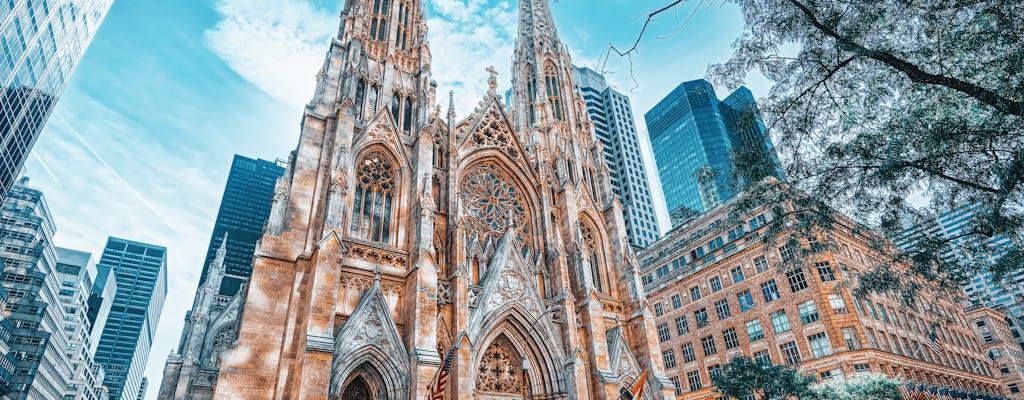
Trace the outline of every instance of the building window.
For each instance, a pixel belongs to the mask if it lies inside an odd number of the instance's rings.
[[[816,264],[816,268],[819,276],[822,282],[826,282],[835,281],[836,279],[834,271],[829,262],[820,262]]]
[[[768,350],[762,350],[754,353],[754,360],[761,364],[770,365],[774,362],[772,360]]]
[[[761,284],[761,289],[766,303],[769,303],[780,298],[779,294],[775,280],[770,280],[766,282]]]
[[[841,330],[843,337],[845,343],[848,350],[861,350],[861,343],[858,335],[856,329],[852,327],[842,328]]]
[[[676,364],[675,358],[673,350],[669,349],[670,350],[663,351],[663,358],[666,368],[675,368]]]
[[[831,355],[834,353],[830,342],[827,336],[824,332],[822,332],[808,337],[808,341],[810,345],[813,354],[815,358],[819,358]]]
[[[983,332],[982,333],[982,338],[984,343],[988,344],[994,342],[993,336],[992,336],[991,332],[985,331]]]
[[[709,336],[701,339],[703,349],[705,356],[710,356],[716,354],[717,350],[714,338],[713,336]]]
[[[690,391],[697,391],[702,389],[702,385],[699,371],[691,371],[687,373],[687,377],[690,388]]]
[[[788,262],[794,260],[796,255],[795,246],[791,244],[788,244],[779,248],[779,253],[781,258],[784,262]]]
[[[671,299],[674,309],[678,309],[682,306],[682,302],[681,297],[679,294],[675,294],[671,296]]]
[[[792,366],[797,365],[802,362],[799,350],[796,342],[788,342],[779,346],[780,351],[783,355],[786,364]]]
[[[700,299],[702,298],[701,291],[698,285],[690,288],[691,300],[691,301],[695,301]]]
[[[695,361],[695,354],[692,343],[685,343],[681,348],[683,358],[685,362],[691,362]]]
[[[820,373],[820,378],[821,376],[822,380],[826,380],[832,378],[837,378],[842,377],[842,369],[840,368],[836,368],[831,370],[825,371]]]
[[[1009,384],[1008,386],[1010,393],[1015,393],[1013,394],[1020,393],[1020,389],[1018,385],[1014,383],[1015,384]]]
[[[685,315],[675,318],[675,322],[677,329],[677,334],[681,336],[689,332],[688,322]]]
[[[745,312],[750,310],[754,308],[754,302],[751,294],[749,290],[742,292],[737,295],[737,299],[741,309],[741,312]]]
[[[759,319],[755,319],[746,323],[746,327],[748,336],[750,342],[754,342],[760,340],[764,338],[764,333]]]
[[[721,321],[731,316],[731,312],[727,300],[723,299],[724,300],[717,301],[715,305],[718,316]]]
[[[795,293],[808,287],[808,285],[802,268],[798,268],[791,271],[786,274],[791,290],[791,291]]]
[[[388,15],[390,12],[390,0],[375,0],[375,2],[372,10],[370,35],[374,40],[383,41],[387,38],[387,23]]]
[[[706,327],[709,323],[708,316],[706,311],[707,310],[703,308],[695,312],[695,319],[697,323],[698,327]]]
[[[839,314],[845,314],[849,313],[846,303],[842,295],[838,294],[829,294],[828,297],[830,305],[834,313]]]
[[[681,382],[678,376],[673,376],[669,378],[674,388],[674,394],[676,395],[680,395],[683,393],[683,389],[681,385]]]
[[[784,309],[773,313],[770,315],[772,322],[775,333],[777,334],[789,331],[791,327],[788,317]]]
[[[411,7],[405,2],[401,2],[399,8],[398,21],[399,23],[396,35],[396,41],[395,46],[403,50],[407,50],[408,42],[408,37],[410,32],[409,15]]]
[[[661,324],[657,326],[657,328],[658,333],[660,342],[665,342],[670,340],[670,332],[668,327],[667,324]]]
[[[659,303],[655,303],[654,307],[656,316],[662,316],[664,313],[664,309],[662,303],[658,302]]]
[[[556,76],[556,68],[553,63],[548,63],[545,67],[545,81],[548,98],[548,102],[551,106],[554,117],[558,120],[563,120],[563,116],[561,104],[559,81]]]
[[[353,204],[352,231],[354,236],[361,238],[384,243],[389,243],[391,238],[392,204],[396,186],[396,171],[388,156],[380,151],[372,150],[362,157],[358,165],[355,195]]]
[[[799,305],[799,311],[801,318],[803,324],[809,324],[818,321],[820,317],[815,304],[813,300],[811,300],[806,302]]]
[[[722,332],[725,340],[726,349],[730,349],[735,348],[739,346],[738,336],[735,328],[730,328]]]
[[[760,256],[755,258],[754,262],[757,273],[762,273],[770,269],[770,264],[765,256]]]
[[[717,292],[723,289],[722,283],[720,278],[716,276],[716,277],[711,278],[709,282],[712,290],[712,292]]]
[[[743,271],[742,266],[737,266],[730,271],[733,281],[733,283],[738,283],[744,280],[745,278]]]
[[[870,366],[867,364],[854,364],[854,371],[857,372],[870,372]]]

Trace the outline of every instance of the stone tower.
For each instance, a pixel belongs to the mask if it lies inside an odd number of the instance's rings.
[[[574,88],[570,57],[558,38],[546,0],[524,0],[520,7],[520,30],[513,67],[513,112],[508,116],[497,92],[497,73],[490,68],[489,89],[471,115],[458,121],[452,107],[444,117],[437,105],[421,0],[347,0],[342,16],[342,26],[327,55],[314,97],[304,112],[299,143],[278,186],[267,230],[258,248],[236,343],[223,354],[214,394],[215,399],[422,399],[449,349],[455,348],[448,399],[618,399],[646,369],[650,373],[644,399],[672,397],[671,385],[664,377],[651,313],[640,283],[636,259],[626,241],[621,206],[612,194],[582,98]]]

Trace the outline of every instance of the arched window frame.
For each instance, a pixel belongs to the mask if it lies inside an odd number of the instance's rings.
[[[537,77],[535,69],[532,65],[527,65],[527,75],[526,79],[527,85],[526,89],[527,101],[527,112],[528,122],[531,126],[536,123],[536,113],[535,108],[537,100]]]
[[[580,220],[582,237],[590,256],[590,261],[591,271],[595,287],[599,292],[608,295],[612,295],[608,265],[609,265],[605,252],[603,237],[601,232],[591,218],[581,214]]]
[[[357,118],[364,118],[364,111],[366,92],[366,88],[367,84],[365,79],[359,78],[357,81],[355,92],[355,106],[356,110]]]
[[[394,242],[396,230],[392,227],[397,219],[396,203],[398,204],[400,181],[400,169],[398,164],[388,152],[382,149],[374,148],[365,151],[361,154],[355,167],[356,173],[355,189],[353,197],[350,230],[352,236],[381,243],[390,244]]]
[[[399,92],[395,91],[393,94],[391,105],[391,112],[394,119],[396,125],[399,125],[401,122],[402,111],[401,113],[402,97]]]
[[[414,118],[414,107],[413,98],[410,96],[405,99],[404,107],[403,123],[402,128],[405,133],[408,134],[412,133]]]
[[[564,118],[560,93],[560,83],[557,77],[557,69],[552,63],[548,62],[545,66],[545,83],[548,102],[552,108],[552,111],[556,120],[564,120]]]
[[[380,41],[386,41],[388,30],[387,26],[391,7],[390,0],[375,0],[371,15],[370,37],[375,40]]]
[[[396,32],[395,46],[404,51],[408,50],[408,43],[411,30],[410,23],[410,11],[411,7],[408,1],[403,1],[399,3],[398,18],[398,28]]]
[[[371,84],[369,93],[367,101],[369,109],[369,115],[372,119],[377,113],[379,100],[380,88],[377,84]]]

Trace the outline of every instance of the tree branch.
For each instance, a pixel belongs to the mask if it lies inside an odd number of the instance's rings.
[[[807,6],[797,0],[787,0],[802,12],[813,26],[825,34],[837,40],[839,44],[858,55],[879,61],[901,72],[914,82],[943,86],[958,91],[974,98],[1004,113],[1017,116],[1024,116],[1024,101],[1013,101],[983,87],[955,78],[926,72],[919,67],[888,52],[869,49],[847,37],[840,34],[833,28],[822,23]]]

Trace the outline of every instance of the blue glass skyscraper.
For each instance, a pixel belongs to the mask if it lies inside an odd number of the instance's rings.
[[[113,270],[117,288],[116,294],[95,357],[96,362],[106,367],[107,371],[104,383],[110,390],[110,400],[136,400],[143,380],[143,374],[167,292],[167,275],[166,248],[149,244],[110,237],[97,267],[101,275],[107,270]],[[103,288],[96,287],[93,292],[100,292]]]
[[[57,98],[61,95],[70,77],[111,5],[113,0],[10,0],[0,2],[0,202],[13,185]]]
[[[209,266],[214,259],[224,236],[228,237],[225,265],[227,274],[224,278],[221,288],[221,295],[232,296],[238,291],[241,283],[251,275],[253,257],[257,241],[262,237],[264,225],[269,217],[277,179],[284,174],[284,167],[279,163],[235,155],[224,191],[200,280],[200,286],[207,275]]]
[[[682,83],[645,115],[649,133],[672,224],[676,226],[732,197],[744,188],[730,184],[734,170],[733,153],[740,149],[753,149],[763,153],[761,158],[772,165],[773,174],[782,179],[781,167],[757,110],[753,97],[746,88],[740,88],[724,101],[718,100],[712,85],[703,79]]]

